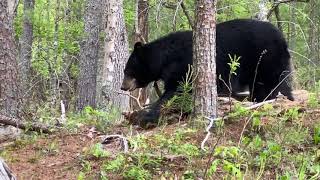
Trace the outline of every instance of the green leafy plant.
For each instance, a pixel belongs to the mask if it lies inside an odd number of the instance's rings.
[[[135,179],[139,180],[150,179],[151,177],[151,176],[150,172],[146,170],[139,166],[132,166],[130,167],[126,170],[124,171],[123,176],[128,179]]]
[[[169,144],[169,147],[172,152],[176,154],[183,155],[185,155],[190,158],[193,157],[198,156],[200,155],[200,151],[198,147],[194,145],[189,143],[184,143],[186,144]]]
[[[318,107],[320,104],[320,102],[317,94],[315,93],[311,93],[310,92],[309,97],[307,102],[309,107],[314,108]]]
[[[46,148],[42,149],[42,152],[49,155],[54,155],[58,153],[59,152],[59,148],[57,143],[58,142],[54,141],[50,143]]]
[[[102,132],[106,132],[108,129],[113,127],[120,116],[120,112],[117,108],[109,107],[107,111],[96,109],[93,108],[89,106],[85,107],[81,114],[70,114],[68,118],[67,124],[66,126],[70,129],[78,128],[80,126],[85,124],[88,125],[96,127],[97,130]]]
[[[95,158],[104,158],[110,156],[110,153],[107,151],[103,149],[102,144],[98,143],[95,144],[88,149],[86,153],[87,156],[91,156]]]
[[[290,121],[296,120],[298,119],[300,114],[299,111],[299,107],[296,107],[288,109],[284,116],[285,119],[288,120],[292,120]]]
[[[85,173],[81,172],[80,171],[77,177],[77,180],[85,180]]]
[[[125,159],[126,158],[122,155],[118,155],[116,158],[116,159],[113,160],[105,164],[104,164],[102,169],[105,171],[110,171],[114,172],[118,171],[122,168],[124,167]]]
[[[195,73],[194,75],[193,69],[191,65],[189,65],[188,68],[185,79],[184,78],[182,82],[179,82],[178,91],[178,93],[173,97],[169,100],[167,101],[164,107],[165,110],[181,111],[183,113],[191,113],[193,109],[193,103],[192,94],[191,92],[193,88],[192,84],[194,79]]]

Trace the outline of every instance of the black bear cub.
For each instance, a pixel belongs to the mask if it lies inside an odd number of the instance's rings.
[[[217,77],[221,77],[226,82],[228,82],[230,68],[228,64],[230,61],[229,55],[240,57],[240,67],[236,70],[237,75],[233,75],[231,81],[234,97],[237,92],[245,87],[249,87],[250,96],[250,100],[260,102],[269,99],[275,98],[279,92],[288,97],[288,99],[293,100],[291,84],[287,81],[291,75],[290,62],[290,56],[286,42],[281,32],[274,26],[271,23],[248,19],[237,19],[218,24],[216,27],[216,69]],[[124,78],[121,89],[127,91],[131,91],[137,88],[146,87],[150,82],[163,79],[165,87],[165,91],[158,101],[152,105],[149,111],[145,111],[141,117],[143,122],[157,122],[160,112],[160,107],[162,103],[172,97],[176,91],[180,81],[185,77],[188,69],[188,64],[192,64],[193,57],[192,48],[192,31],[186,31],[182,32],[175,32],[149,43],[145,44],[138,42],[134,45],[134,49],[126,65],[124,72]],[[229,95],[228,89],[222,80],[217,79],[218,96]]]

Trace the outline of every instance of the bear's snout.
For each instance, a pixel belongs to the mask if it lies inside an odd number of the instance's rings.
[[[126,91],[128,90],[128,88],[124,86],[123,85],[122,83],[121,90]]]
[[[121,90],[125,91],[129,91],[127,90],[131,91],[135,90],[137,86],[136,83],[136,79],[134,78],[130,78],[132,77],[125,76],[122,83],[121,88]]]

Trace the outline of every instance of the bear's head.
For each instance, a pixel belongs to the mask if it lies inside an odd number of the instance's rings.
[[[146,53],[147,53],[144,46],[141,42],[137,42],[134,46],[134,49],[129,58],[126,64],[124,71],[124,78],[121,86],[121,90],[128,91],[132,91],[138,88],[142,88],[147,86],[149,83],[153,81],[150,77],[153,76],[149,73],[151,73],[150,66],[149,66]]]

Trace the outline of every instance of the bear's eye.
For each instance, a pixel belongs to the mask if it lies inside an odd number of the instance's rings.
[[[132,72],[126,69],[125,68],[124,73],[126,76],[132,76]]]

